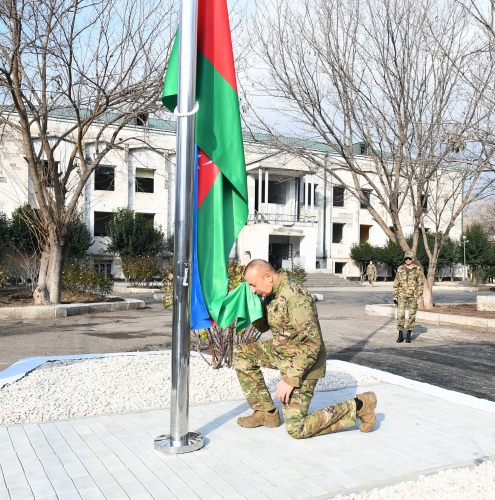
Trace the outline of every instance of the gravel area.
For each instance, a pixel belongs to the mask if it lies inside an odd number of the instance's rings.
[[[495,462],[488,461],[471,469],[467,468],[445,470],[429,476],[420,475],[417,481],[402,482],[392,486],[360,493],[359,494],[341,495],[336,496],[334,500],[379,500],[383,499],[392,500],[423,500],[427,499],[472,500],[490,500],[494,499],[495,477]]]
[[[170,354],[154,354],[156,355],[121,356],[93,359],[58,361],[45,363],[19,380],[0,389],[0,425],[45,421],[114,413],[134,412],[170,406]],[[243,397],[234,369],[225,368],[214,370],[200,357],[192,356],[190,375],[190,405],[223,400],[242,399]],[[339,389],[378,382],[375,378],[346,370],[329,364],[326,377],[318,382],[317,390]],[[280,378],[278,370],[263,369],[268,388],[273,393]]]

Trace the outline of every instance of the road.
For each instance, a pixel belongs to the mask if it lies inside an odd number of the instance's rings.
[[[364,311],[365,304],[390,302],[392,297],[391,287],[384,286],[371,288],[338,288],[321,290],[325,300],[317,304],[326,348],[329,359],[340,359],[383,370],[421,381],[495,401],[495,334],[433,325],[417,324],[411,344],[399,344],[395,342],[397,336],[396,321],[389,318],[365,316]],[[0,371],[19,359],[34,356],[169,349],[171,345],[171,333],[172,319],[171,310],[165,310],[148,296],[132,296],[147,300],[147,309],[104,314],[85,315],[49,320],[0,321]],[[439,303],[452,303],[475,302],[477,293],[457,291],[435,292],[434,300]]]
[[[495,334],[436,325],[416,324],[411,344],[396,344],[397,333],[396,320],[387,318],[363,315],[365,304],[391,302],[392,296],[391,290],[380,290],[377,286],[374,290],[343,289],[337,293],[330,291],[322,291],[325,301],[320,303],[318,307],[328,358],[343,360],[386,371],[409,378],[479,397],[495,401]],[[436,303],[467,303],[476,301],[476,293],[457,291],[450,292],[436,292],[434,298]]]

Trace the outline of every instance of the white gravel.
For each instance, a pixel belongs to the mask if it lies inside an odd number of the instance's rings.
[[[155,354],[149,355],[108,357],[104,358],[48,362],[34,370],[21,379],[0,389],[0,425],[54,420],[113,413],[121,413],[166,407],[170,405],[170,354]],[[214,370],[200,357],[192,356],[190,375],[190,405],[223,400],[242,399],[243,395],[234,370],[226,368]],[[373,377],[344,370],[340,367],[328,365],[327,376],[318,382],[316,390],[337,389],[378,382]],[[273,393],[280,378],[277,370],[263,369],[268,388]]]
[[[438,500],[442,499],[455,500],[493,500],[495,493],[495,462],[488,461],[471,469],[467,468],[445,470],[429,476],[420,475],[417,481],[402,482],[395,485],[358,494],[340,495],[333,498],[336,500],[379,500],[384,499],[403,500],[422,500],[431,499]]]

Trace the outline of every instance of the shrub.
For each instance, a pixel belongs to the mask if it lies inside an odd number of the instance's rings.
[[[123,273],[131,284],[135,286],[138,285],[144,285],[149,283],[155,279],[153,277],[160,276],[161,272],[155,256],[141,255],[143,256],[121,256]]]
[[[163,249],[172,253],[174,252],[174,234],[169,234],[165,239],[164,243],[164,247]]]
[[[122,259],[122,257],[133,256],[156,255],[164,249],[164,236],[160,228],[155,228],[152,221],[146,221],[142,214],[136,214],[131,210],[127,208],[117,209],[110,221],[106,226],[107,234],[111,241],[107,248],[108,252],[119,254]]]
[[[84,256],[89,248],[94,242],[91,232],[83,220],[81,214],[76,213],[72,217],[69,223],[68,228],[69,254],[68,252],[69,257],[80,257]]]
[[[13,246],[18,250],[27,254],[39,253],[45,239],[42,229],[43,225],[42,221],[42,217],[39,210],[30,206],[29,204],[24,204],[15,209],[12,214],[11,227],[11,241]]]
[[[37,253],[25,253],[22,249],[12,248],[4,259],[4,267],[9,277],[16,285],[20,282],[26,284],[26,289],[29,285],[32,292],[36,288],[39,274],[40,263],[40,259]]]
[[[297,264],[296,263],[291,270],[285,270],[286,273],[289,278],[302,284],[307,281],[307,274],[305,270],[301,265]],[[280,269],[279,271],[280,273],[284,270]]]
[[[113,276],[98,272],[94,265],[87,261],[80,266],[78,265],[76,260],[72,260],[67,262],[63,269],[62,282],[64,287],[74,293],[82,292],[89,296],[94,295],[103,296],[111,293],[114,282]]]
[[[1,262],[8,248],[8,244],[10,232],[10,222],[5,213],[0,212],[0,262]]]
[[[5,287],[8,281],[8,274],[6,270],[3,266],[0,265],[0,288],[1,288]]]

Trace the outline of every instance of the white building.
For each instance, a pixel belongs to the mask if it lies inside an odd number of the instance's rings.
[[[359,201],[335,182],[332,176],[322,171],[312,172],[302,160],[272,150],[270,146],[245,142],[249,201],[249,220],[240,234],[231,254],[245,264],[254,258],[263,258],[278,266],[289,268],[298,263],[309,272],[329,272],[359,278],[359,269],[349,256],[351,245],[366,241],[373,245],[386,245],[387,236]],[[109,153],[86,185],[80,201],[80,210],[95,239],[95,243],[89,250],[90,254],[102,254],[104,269],[119,277],[121,273],[119,260],[104,253],[106,246],[105,225],[114,210],[125,206],[154,221],[167,234],[174,233],[175,179],[175,123],[143,116],[119,135],[122,145]],[[21,204],[28,202],[34,206],[35,202],[21,143],[6,133],[0,147],[0,209],[9,215]],[[69,120],[59,118],[52,120],[50,133],[55,139],[58,130],[66,129]],[[329,152],[327,167],[341,170],[340,175],[350,179],[350,174],[340,167],[338,159]],[[404,206],[402,223],[404,228],[413,222],[411,206]],[[89,137],[85,144],[85,156],[92,157],[95,145]],[[56,149],[62,172],[67,148]],[[460,237],[460,221],[451,233],[452,238]],[[380,215],[387,221],[386,209],[379,207]],[[362,162],[370,161],[363,153]],[[369,192],[371,203],[375,197],[373,193]],[[381,274],[388,273],[383,268]]]

